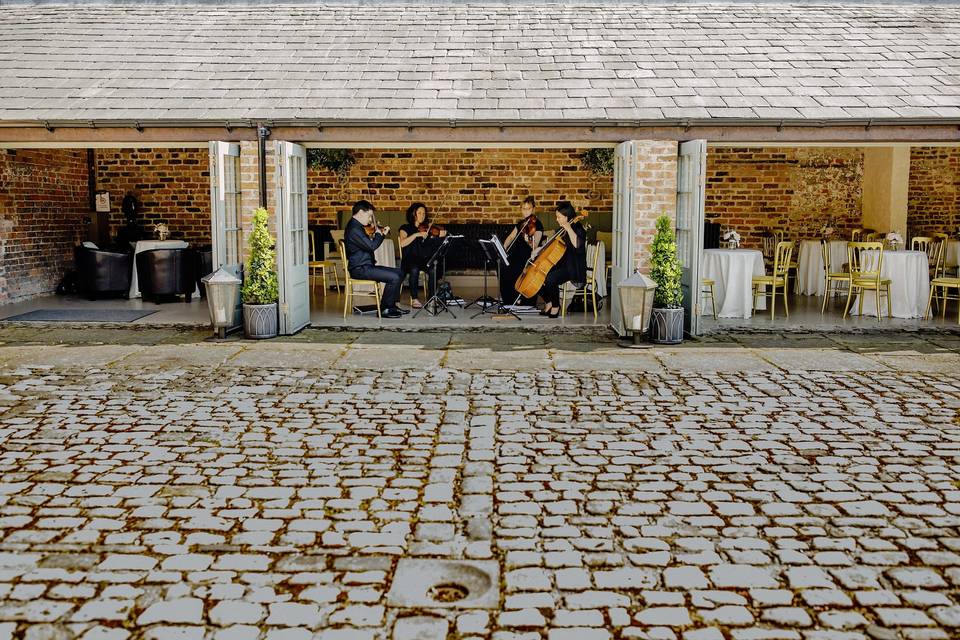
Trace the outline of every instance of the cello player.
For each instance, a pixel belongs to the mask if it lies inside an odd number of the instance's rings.
[[[563,256],[548,273],[539,294],[544,299],[545,305],[539,314],[558,319],[560,312],[560,286],[567,282],[582,283],[586,281],[586,230],[580,222],[570,222],[577,214],[570,201],[563,200],[558,202],[555,213],[558,226],[565,232],[566,249]]]

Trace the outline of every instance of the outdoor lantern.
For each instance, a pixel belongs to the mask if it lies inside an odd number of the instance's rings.
[[[232,274],[221,267],[213,273],[206,276],[201,279],[205,286],[211,321],[216,336],[222,339],[226,337],[226,332],[235,326],[235,314],[238,301],[239,291],[242,281]]]
[[[631,346],[640,345],[642,337],[646,335],[651,317],[654,294],[657,284],[650,278],[638,272],[619,282],[618,287],[624,329],[627,333],[632,332],[633,337],[632,341],[620,342],[621,346]]]

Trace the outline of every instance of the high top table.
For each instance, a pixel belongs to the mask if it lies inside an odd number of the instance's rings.
[[[701,276],[705,279],[713,279],[715,283],[714,292],[718,318],[750,318],[752,314],[753,299],[752,290],[752,277],[765,275],[765,270],[762,251],[750,249],[708,249],[703,251],[703,258],[701,268]],[[765,309],[767,304],[764,296],[757,296],[757,309]],[[701,309],[702,315],[713,315],[709,304],[702,304]],[[701,288],[699,282],[694,284],[699,297]]]
[[[891,279],[889,292],[892,316],[898,318],[922,318],[925,312],[929,294],[929,265],[927,252],[922,251],[900,250],[896,251],[884,250],[880,276]],[[864,291],[863,316],[876,316],[876,291]],[[850,315],[857,315],[859,302],[856,297],[851,300]],[[877,252],[873,251],[864,251],[864,261],[873,260]],[[881,314],[886,315],[886,301],[881,297]]]

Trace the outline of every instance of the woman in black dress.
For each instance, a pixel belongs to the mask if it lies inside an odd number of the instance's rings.
[[[446,230],[440,230],[436,236],[432,234],[428,208],[423,203],[415,202],[409,206],[406,212],[406,224],[399,227],[398,234],[398,240],[402,252],[401,269],[405,277],[409,276],[409,285],[412,308],[419,308],[423,305],[419,300],[419,274],[426,269],[426,263],[436,249],[435,238],[443,238],[446,234]],[[433,295],[432,288],[434,284],[428,276],[428,298]],[[437,279],[443,278],[438,265]]]
[[[553,318],[560,317],[560,286],[567,282],[584,283],[586,276],[586,229],[578,222],[570,223],[576,216],[576,211],[569,201],[561,201],[557,203],[556,218],[558,226],[565,234],[566,247],[564,255],[548,273],[539,294],[544,299],[545,305],[540,314]]]
[[[519,295],[515,288],[516,281],[534,250],[541,242],[544,229],[542,222],[535,215],[535,200],[532,195],[526,197],[521,206],[521,219],[506,238],[503,243],[508,249],[509,266],[501,266],[500,283],[501,300],[504,305],[513,305]],[[520,304],[532,306],[536,300],[521,298]]]

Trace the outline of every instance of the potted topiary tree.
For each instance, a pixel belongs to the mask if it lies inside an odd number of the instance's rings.
[[[272,238],[269,233],[267,223],[268,213],[266,209],[259,208],[254,212],[252,233],[249,240],[250,254],[241,291],[243,305],[244,333],[247,338],[256,339],[272,338],[278,335],[278,310],[277,305],[279,292]]]
[[[672,220],[667,216],[660,216],[656,222],[656,232],[652,246],[651,268],[650,277],[656,282],[650,326],[651,338],[655,343],[666,344],[677,344],[682,342],[684,325],[683,293],[681,286],[682,269],[677,254],[677,249]]]

